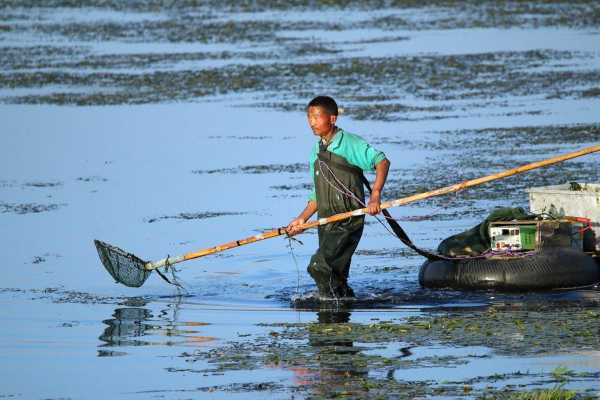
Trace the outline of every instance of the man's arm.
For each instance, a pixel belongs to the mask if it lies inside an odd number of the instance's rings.
[[[310,200],[304,210],[300,214],[300,215],[289,223],[285,231],[290,235],[294,235],[302,232],[304,230],[299,227],[303,224],[317,211],[317,202]]]
[[[390,161],[386,158],[377,163],[375,167],[376,171],[376,176],[375,181],[372,187],[372,193],[371,193],[367,207],[367,212],[371,215],[375,215],[381,212],[381,193],[387,178],[388,173],[390,165]]]

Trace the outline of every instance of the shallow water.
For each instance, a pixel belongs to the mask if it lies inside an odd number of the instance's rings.
[[[4,266],[0,288],[0,350],[0,398],[293,397],[478,397],[561,385],[587,395],[599,395],[598,288],[550,293],[515,293],[435,291],[420,288],[416,277],[422,258],[402,246],[371,218],[352,264],[351,283],[362,300],[347,309],[335,304],[320,311],[291,308],[290,299],[315,289],[304,268],[317,244],[313,231],[298,237],[304,244],[277,238],[180,265],[178,277],[187,290],[181,293],[154,274],[139,290],[116,285],[100,264],[92,240],[105,240],[147,259],[157,259],[237,239],[284,225],[303,208],[311,186],[306,163],[313,139],[301,110],[308,99],[322,91],[334,95],[346,109],[339,126],[362,135],[387,154],[393,164],[384,197],[394,199],[596,144],[600,141],[600,85],[599,6],[594,2],[490,3],[435,2],[428,5],[354,2],[321,6],[294,3],[182,2],[168,8],[158,1],[90,2],[76,9],[67,2],[5,2],[0,5],[0,219]],[[434,249],[441,239],[479,223],[495,206],[527,206],[526,188],[575,181],[600,183],[597,154],[466,191],[391,210],[418,245]]]

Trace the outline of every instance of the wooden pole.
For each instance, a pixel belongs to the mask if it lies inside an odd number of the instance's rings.
[[[573,152],[541,161],[535,162],[494,174],[466,181],[438,189],[382,203],[380,208],[385,209],[404,205],[421,200],[432,197],[460,191],[468,188],[511,176],[535,169],[551,165],[592,153],[600,151],[600,145],[596,145]],[[195,252],[188,253],[182,256],[174,257],[153,262],[149,262],[145,265],[145,269],[150,270],[162,267],[168,264],[173,264],[205,256],[255,242],[279,236],[286,234],[286,228],[282,227],[242,239],[226,243]],[[304,230],[358,216],[365,215],[367,210],[366,208],[362,208],[353,211],[337,214],[327,218],[322,218],[300,225]]]

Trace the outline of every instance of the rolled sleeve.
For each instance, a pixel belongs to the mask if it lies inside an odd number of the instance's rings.
[[[377,151],[377,153],[374,157],[373,170],[375,167],[375,166],[388,157],[381,151]]]

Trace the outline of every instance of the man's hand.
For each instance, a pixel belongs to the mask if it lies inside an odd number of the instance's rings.
[[[367,213],[371,215],[375,215],[381,212],[381,192],[386,181],[390,165],[389,160],[383,159],[375,166],[376,174],[375,180],[367,207]]]
[[[303,218],[299,217],[290,222],[287,227],[286,231],[288,235],[293,236],[300,233],[304,231],[300,226],[306,222]]]
[[[298,234],[305,230],[299,227],[306,222],[318,209],[316,201],[309,200],[307,205],[300,215],[290,222],[286,228],[287,234],[291,236]]]
[[[375,191],[373,191],[370,197],[367,207],[367,213],[371,215],[375,215],[380,213],[381,211],[381,206],[380,193]]]

